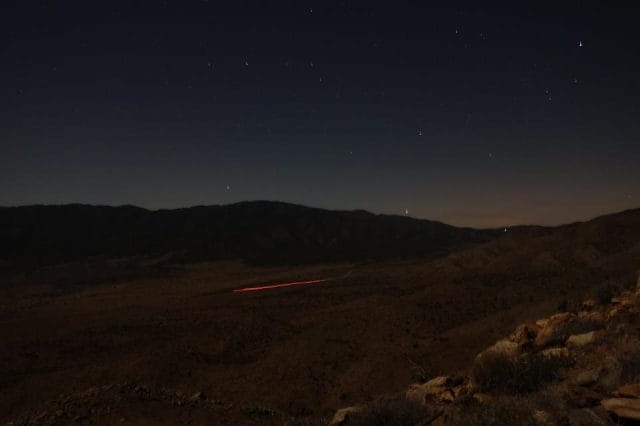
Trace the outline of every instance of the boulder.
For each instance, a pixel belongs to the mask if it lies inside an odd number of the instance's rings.
[[[332,419],[328,425],[341,425],[348,421],[349,417],[355,415],[359,413],[363,410],[363,406],[353,406],[340,409],[335,413]]]
[[[620,417],[635,420],[640,420],[640,399],[624,398],[612,398],[601,401],[601,404],[604,409],[615,414]]]
[[[562,313],[552,316],[546,324],[538,333],[535,340],[535,344],[540,347],[544,347],[553,344],[563,342],[571,335],[592,331],[602,326],[602,321],[596,321],[592,318],[588,317],[582,318],[576,315],[569,313]]]
[[[583,301],[581,305],[581,308],[586,311],[591,311],[599,304],[593,299],[590,299]]]
[[[581,334],[572,335],[568,338],[566,342],[567,346],[572,347],[581,347],[596,342],[601,334],[594,331],[590,332]]]
[[[640,399],[640,384],[629,384],[621,386],[619,389],[618,387],[617,393],[619,396],[626,397],[630,397]]]

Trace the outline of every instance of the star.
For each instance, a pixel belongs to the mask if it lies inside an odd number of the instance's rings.
[[[226,191],[229,191],[230,190],[230,186],[228,184],[226,187]]]
[[[423,132],[420,128],[418,131],[418,136],[422,136],[423,134]]]
[[[582,48],[583,46],[583,42],[581,41],[578,42],[578,47]]]
[[[405,216],[408,216],[409,212],[409,210],[405,208],[404,212]]]

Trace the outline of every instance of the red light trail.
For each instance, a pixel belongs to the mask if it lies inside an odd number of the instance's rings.
[[[247,292],[258,291],[275,288],[287,287],[291,286],[308,285],[315,284],[332,280],[330,279],[318,279],[316,280],[302,281],[286,283],[267,285],[263,286],[251,287],[242,288],[233,290],[233,292]]]

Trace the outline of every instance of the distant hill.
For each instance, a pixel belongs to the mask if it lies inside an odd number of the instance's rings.
[[[0,258],[6,262],[22,262],[44,264],[75,260],[93,256],[116,256],[149,255],[172,253],[182,260],[227,259],[240,259],[259,264],[280,263],[298,263],[442,255],[478,243],[487,241],[499,233],[494,231],[459,228],[438,222],[398,216],[378,215],[363,211],[332,211],[278,202],[256,201],[220,206],[205,206],[180,209],[153,211],[131,206],[114,207],[73,204],[54,206],[41,205],[0,208]]]

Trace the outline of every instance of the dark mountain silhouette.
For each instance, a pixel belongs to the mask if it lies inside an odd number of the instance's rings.
[[[152,211],[132,206],[115,207],[80,205],[6,207],[0,209],[0,259],[7,261],[35,262],[43,264],[75,260],[93,256],[127,256],[171,253],[182,260],[225,259],[240,259],[255,263],[299,263],[441,255],[477,243],[486,241],[499,233],[494,231],[459,228],[438,222],[397,216],[371,214],[365,211],[332,211],[278,202],[256,201],[220,206],[205,206],[180,209]]]

